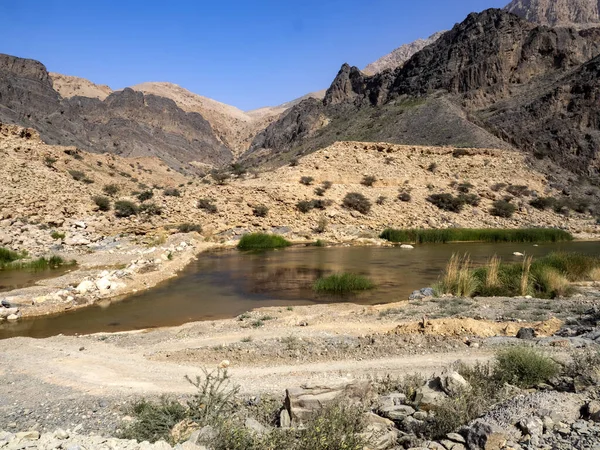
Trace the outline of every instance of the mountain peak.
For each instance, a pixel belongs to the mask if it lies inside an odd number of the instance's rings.
[[[512,0],[510,4],[506,6],[506,10],[526,19],[531,22],[553,27],[557,26],[562,27],[588,28],[600,26],[600,0]]]

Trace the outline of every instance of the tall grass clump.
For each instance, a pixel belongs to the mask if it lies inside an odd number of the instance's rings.
[[[259,250],[281,248],[290,247],[291,243],[281,236],[277,235],[262,233],[253,233],[242,236],[237,246],[238,250]]]
[[[446,267],[442,280],[436,285],[435,290],[440,294],[451,294],[462,297],[471,297],[477,288],[477,281],[471,268],[471,263],[469,255],[461,256],[455,252],[452,256]]]
[[[499,275],[499,271],[501,260],[495,255],[489,259],[485,276],[485,285],[486,289],[493,289],[497,288],[500,284]]]
[[[156,442],[160,440],[164,440],[171,443],[174,443],[171,435],[171,431],[175,425],[185,419],[187,415],[186,408],[177,401],[163,396],[157,401],[149,401],[144,399],[137,401],[130,406],[128,413],[136,419],[120,433],[120,437],[124,439],[134,439],[140,441]]]
[[[22,255],[21,255],[17,252],[1,247],[0,248],[0,264],[4,264],[11,263],[17,260],[22,258]]]
[[[358,291],[363,291],[373,289],[375,288],[375,284],[365,276],[349,273],[344,273],[340,274],[335,274],[325,277],[320,278],[314,283],[313,288],[316,292],[321,293],[346,294]]]
[[[526,347],[515,347],[498,352],[496,356],[496,361],[494,373],[497,378],[503,383],[509,383],[524,388],[530,388],[547,381],[558,373],[560,369],[557,363],[547,356],[534,349]]]
[[[382,232],[380,237],[389,241],[401,243],[413,242],[418,244],[425,243],[473,242],[553,242],[570,241],[573,239],[572,235],[564,230],[549,228],[507,229],[480,229],[458,228],[450,228],[448,229],[387,229]]]

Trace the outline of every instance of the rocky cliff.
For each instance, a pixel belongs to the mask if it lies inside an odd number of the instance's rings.
[[[570,28],[550,28],[537,26],[503,10],[491,9],[478,14],[472,14],[433,44],[420,51],[401,67],[369,77],[354,67],[343,65],[325,96],[322,107],[298,105],[256,139],[246,157],[260,150],[262,159],[269,159],[266,150],[273,142],[278,152],[300,153],[314,150],[318,143],[343,139],[381,140],[411,144],[490,146],[503,147],[511,144],[528,151],[544,145],[545,138],[531,130],[527,131],[522,124],[538,119],[530,105],[541,104],[543,95],[554,86],[578,84],[585,71],[580,70],[586,63],[600,54],[600,29],[577,30]],[[560,136],[570,129],[568,142],[557,139],[546,153],[553,161],[570,164],[566,167],[581,173],[592,165],[596,171],[593,152],[580,147],[589,140],[590,129],[598,129],[592,119],[582,128],[583,117],[596,117],[598,108],[592,102],[577,102],[580,108],[577,117],[568,109],[574,106],[564,100],[555,104],[556,120],[543,124],[549,135]],[[289,139],[281,140],[282,130],[288,122],[300,124],[319,123],[322,127],[309,133],[288,133]],[[512,111],[521,111],[521,125],[508,120]],[[596,89],[588,84],[589,95],[595,99]],[[566,153],[578,154],[576,164]]]
[[[217,139],[210,125],[200,114],[184,112],[172,100],[127,89],[112,93],[102,101],[96,98],[80,97],[63,98],[53,87],[52,80],[43,64],[36,61],[0,54],[0,121],[38,129],[43,140],[51,144],[73,145],[86,150],[102,153],[108,152],[126,156],[158,156],[173,168],[184,171],[195,169],[190,163],[196,162],[218,166],[228,163],[232,158],[232,152]]]
[[[506,6],[506,10],[532,22],[553,27],[558,26],[565,26],[577,28],[585,28],[596,27],[600,25],[600,1],[596,0],[514,0]]]

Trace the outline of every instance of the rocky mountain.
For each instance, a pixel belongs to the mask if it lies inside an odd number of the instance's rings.
[[[596,0],[514,0],[506,6],[506,10],[522,17],[529,21],[540,24],[555,27],[557,26],[562,27],[566,26],[581,29],[585,28],[596,27],[600,25],[600,1]]]
[[[50,72],[49,74],[52,80],[53,88],[64,98],[69,98],[77,96],[96,98],[100,100],[103,100],[114,91],[108,85],[98,85],[86,79],[78,77],[59,74]]]
[[[256,138],[245,158],[263,163],[269,162],[280,163],[296,155],[305,153],[337,140],[381,140],[398,143],[506,148],[512,145],[540,156],[547,153],[551,160],[577,172],[597,174],[599,168],[595,156],[598,108],[592,104],[600,95],[592,74],[595,66],[587,63],[600,54],[600,29],[581,30],[539,27],[503,10],[491,9],[478,14],[472,14],[433,44],[417,53],[401,67],[372,76],[365,75],[357,68],[344,65],[328,90],[323,101],[307,100],[293,108]],[[548,112],[543,107],[553,105],[554,120],[548,121]],[[537,133],[529,123],[538,123],[544,133]],[[518,119],[512,114],[519,111]]]
[[[390,53],[367,65],[362,71],[364,73],[368,75],[374,75],[388,69],[392,70],[403,65],[407,61],[416,53],[423,49],[425,47],[437,41],[445,31],[441,31],[436,33],[435,33],[426,39],[419,39],[411,43],[402,45]]]
[[[232,158],[231,150],[221,143],[206,120],[200,114],[184,111],[172,100],[127,89],[111,93],[104,99],[76,96],[64,99],[54,88],[52,79],[44,66],[40,62],[0,54],[0,121],[38,129],[43,140],[51,144],[73,145],[86,150],[101,153],[109,152],[124,156],[157,156],[174,169],[184,171],[194,171],[197,164],[215,166],[227,164]]]

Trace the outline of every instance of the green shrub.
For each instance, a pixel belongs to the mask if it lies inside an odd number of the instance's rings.
[[[288,247],[292,244],[281,236],[277,235],[261,233],[253,233],[242,236],[237,246],[238,249],[243,250],[254,250],[271,249]]]
[[[411,200],[411,195],[409,192],[403,191],[398,195],[398,199],[403,202],[410,202]]]
[[[302,178],[301,176],[300,183],[307,186],[308,186],[312,184],[314,180],[314,178],[310,176],[303,176]]]
[[[365,175],[361,181],[361,184],[368,187],[372,187],[377,180],[378,179],[374,176],[370,175]]]
[[[1,247],[0,248],[0,264],[9,263],[10,263],[17,260],[22,258],[22,255],[14,251]]]
[[[550,358],[544,355],[538,351],[527,347],[515,347],[498,352],[496,356],[495,376],[501,381],[518,386],[522,388],[529,388],[534,387],[540,383],[546,382],[559,373],[559,366]]]
[[[426,169],[430,172],[435,173],[436,170],[438,166],[437,163],[433,162],[428,166],[428,169]]]
[[[508,218],[512,217],[512,216],[516,210],[516,206],[505,200],[498,200],[493,202],[493,206],[490,211],[490,214],[497,217]]]
[[[299,201],[296,205],[296,207],[301,213],[306,213],[310,212],[313,208],[313,202],[309,200],[301,200],[303,201]]]
[[[459,194],[458,199],[458,200],[464,204],[465,204],[476,207],[480,204],[480,198],[478,195],[474,194]]]
[[[117,194],[120,190],[119,186],[115,184],[108,184],[103,187],[103,192],[108,195],[113,196]]]
[[[453,150],[452,156],[456,158],[459,158],[463,156],[469,156],[470,154],[470,152],[468,150],[460,148],[456,148],[458,149]]]
[[[163,192],[164,195],[167,196],[179,197],[181,196],[181,192],[176,188],[166,188]]]
[[[551,197],[539,197],[532,199],[529,203],[530,205],[535,208],[542,211],[553,207],[557,200]]]
[[[427,201],[431,203],[440,209],[447,211],[458,213],[462,211],[464,203],[459,197],[455,197],[451,194],[445,193],[440,194],[433,194],[427,197]]]
[[[363,214],[369,214],[371,207],[371,203],[362,193],[351,192],[346,195],[343,200],[343,204],[346,208],[355,210]]]
[[[141,205],[140,205],[138,209],[139,213],[144,214],[148,216],[159,215],[161,215],[163,211],[162,208],[154,203],[145,203]]]
[[[111,206],[110,199],[106,197],[102,196],[95,196],[91,198],[100,211],[104,211],[105,212],[110,210]]]
[[[232,164],[231,165],[231,172],[238,177],[246,174],[248,170],[247,169],[243,164],[238,163],[234,163]]]
[[[116,201],[114,205],[116,217],[123,218],[132,216],[138,214],[139,210],[138,206],[133,203],[133,202],[125,200]]]
[[[318,411],[314,417],[310,420],[305,429],[301,434],[298,450],[362,450],[368,446],[368,442],[362,434],[365,430],[364,414],[361,408],[355,405],[339,403],[328,406]]]
[[[140,442],[147,441],[153,443],[162,440],[173,443],[171,435],[171,431],[174,426],[186,418],[187,414],[186,408],[177,401],[164,396],[157,402],[148,401],[143,399],[136,402],[129,408],[129,413],[135,420],[125,428],[119,437],[125,439],[134,439]]]
[[[474,185],[468,182],[465,182],[458,184],[457,190],[462,193],[468,193],[474,186]]]
[[[69,170],[69,174],[71,175],[73,179],[77,181],[81,181],[85,179],[86,178],[86,174],[84,172],[77,170]]]
[[[323,216],[319,218],[315,231],[319,233],[324,233],[326,230],[329,223],[328,219],[324,216]]]
[[[178,226],[178,231],[181,233],[187,233],[194,232],[201,233],[202,229],[201,225],[197,224],[185,223],[183,223]]]
[[[61,240],[65,238],[65,233],[61,233],[57,231],[53,231],[51,234],[52,239],[59,240]]]
[[[49,167],[53,167],[54,164],[58,161],[56,158],[49,156],[45,156],[44,161],[45,165]]]
[[[349,273],[344,273],[340,274],[335,274],[325,277],[320,278],[314,283],[313,288],[316,292],[325,293],[344,294],[359,291],[374,289],[375,285],[372,281],[365,277],[360,275]]]
[[[509,185],[506,189],[507,192],[512,195],[516,197],[518,197],[527,196],[531,194],[527,185]]]
[[[211,176],[217,185],[225,185],[229,179],[230,178],[230,174],[224,171],[213,171],[212,173],[211,171]]]
[[[217,207],[214,203],[213,204],[214,200],[206,198],[203,198],[198,201],[197,207],[209,213],[213,214],[217,212]]]
[[[508,184],[504,183],[497,183],[491,186],[491,190],[495,192],[498,192],[506,188]]]
[[[315,195],[320,196],[324,196],[324,195],[326,192],[326,190],[322,187],[317,187],[315,190]]]
[[[330,181],[323,181],[321,184],[322,188],[325,190],[329,190],[332,186],[332,182]]]
[[[137,195],[139,201],[142,202],[152,199],[154,195],[153,191],[149,190],[147,190],[142,192]]]
[[[189,417],[201,426],[215,424],[220,419],[234,411],[235,407],[235,398],[239,391],[239,386],[232,383],[227,369],[220,369],[210,372],[204,369],[202,375],[197,376],[193,380],[187,376],[185,377],[188,382],[196,388],[196,392],[188,402],[188,413]]]
[[[265,217],[268,215],[269,209],[267,206],[263,205],[255,205],[253,208],[253,212],[254,216],[259,217]]]

